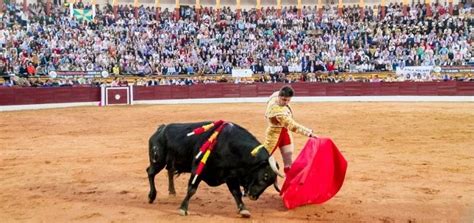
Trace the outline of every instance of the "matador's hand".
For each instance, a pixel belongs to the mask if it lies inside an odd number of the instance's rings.
[[[311,133],[309,137],[317,139],[319,137],[313,133]]]

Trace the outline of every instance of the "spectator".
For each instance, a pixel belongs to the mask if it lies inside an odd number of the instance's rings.
[[[35,76],[36,74],[36,69],[32,62],[29,62],[27,68],[26,66],[26,71],[29,76]]]

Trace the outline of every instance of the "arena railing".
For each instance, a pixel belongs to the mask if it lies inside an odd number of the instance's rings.
[[[111,83],[114,79],[119,78],[125,80],[130,83],[135,83],[136,80],[142,79],[147,81],[155,78],[160,79],[164,78],[173,79],[184,79],[189,78],[196,79],[200,81],[203,81],[207,79],[220,82],[233,82],[237,79],[259,82],[260,78],[264,76],[271,79],[271,75],[267,73],[257,74],[253,74],[251,78],[242,78],[234,77],[230,74],[216,73],[218,74],[210,74],[202,75],[198,74],[190,75],[185,74],[175,75],[146,75],[148,76],[139,75],[123,74],[116,76],[110,76],[105,78],[101,77],[94,77],[93,79],[100,82]],[[284,76],[295,80],[301,78],[302,75],[314,75],[322,78],[335,77],[345,79],[349,77],[349,75],[356,81],[360,81],[369,80],[375,77],[382,79],[391,78],[395,78],[398,76],[393,72],[384,71],[386,72],[374,72],[352,73],[346,73],[348,72],[340,73],[317,72],[309,73],[289,73]],[[464,71],[460,69],[456,72],[449,72],[449,76],[454,79],[469,77],[474,78],[474,72],[470,71]],[[38,75],[34,76],[26,76],[26,78],[35,80],[46,81],[49,79],[56,80],[62,79],[63,80],[72,79],[82,77],[81,75],[71,76],[67,78],[53,78],[43,75]],[[0,85],[4,84],[6,79],[11,77],[7,75],[0,76]],[[441,76],[445,73],[437,73],[436,76]],[[224,78],[227,81],[223,81]]]

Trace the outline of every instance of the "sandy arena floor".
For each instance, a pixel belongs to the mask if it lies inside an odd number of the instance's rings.
[[[189,174],[182,175],[176,179],[177,197],[168,196],[164,170],[157,177],[158,196],[154,204],[147,204],[148,183],[145,169],[148,164],[147,140],[159,124],[166,123],[224,119],[238,123],[263,140],[265,122],[263,118],[264,104],[251,103],[245,104],[89,107],[8,112],[0,112],[0,222],[181,222],[250,222],[239,218],[235,203],[226,186],[209,187],[203,182],[189,204],[190,216],[180,217],[177,210],[184,196]],[[293,103],[297,121],[315,129],[320,135],[332,137],[349,163],[345,184],[333,199],[321,205],[310,205],[287,211],[284,207],[278,194],[272,187],[268,188],[258,201],[243,200],[252,213],[251,222],[323,221],[356,222],[474,222],[474,103]],[[295,135],[296,148],[302,148],[306,139]]]

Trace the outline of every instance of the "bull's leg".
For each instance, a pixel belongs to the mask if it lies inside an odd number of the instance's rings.
[[[174,185],[174,174],[175,170],[171,168],[169,169],[168,170],[168,174],[169,186],[168,184],[169,195],[176,196],[176,193]]]
[[[157,174],[164,168],[165,164],[161,164],[153,163],[155,164],[150,164],[150,166],[146,169],[148,176],[150,187],[150,191],[148,196],[149,198],[149,203],[153,203],[156,197],[156,191],[155,184],[154,180],[156,175]]]
[[[240,217],[248,218],[252,215],[251,214],[245,206],[245,205],[242,200],[242,193],[240,189],[240,185],[238,181],[239,180],[231,179],[229,180],[227,180],[226,183],[236,202],[239,214],[242,216]]]
[[[194,177],[194,174],[192,174],[190,179],[188,183],[188,190],[186,196],[182,202],[182,203],[179,210],[180,214],[180,215],[185,216],[188,214],[188,210],[189,202],[190,198],[196,193],[197,189],[198,186],[201,181],[202,180],[198,177],[195,182],[196,183],[192,184],[192,181]]]

